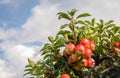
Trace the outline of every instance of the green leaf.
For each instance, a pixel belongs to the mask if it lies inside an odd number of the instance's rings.
[[[49,58],[47,57],[52,57],[54,55],[52,54],[46,54],[44,57],[44,59]]]
[[[91,16],[89,13],[84,13],[79,15],[78,14],[77,19],[79,18]]]
[[[35,62],[29,58],[28,59],[29,65],[33,67],[35,66]]]
[[[55,42],[54,41],[53,37],[51,36],[48,37],[48,38],[51,43]]]
[[[43,51],[41,55],[47,54],[48,53],[52,51],[48,49],[47,49]]]
[[[30,65],[26,65],[25,68],[30,67],[32,67]]]
[[[26,73],[23,75],[23,77],[29,74],[32,75],[31,71]]]
[[[28,68],[30,69],[26,69],[23,71],[32,71],[34,69],[30,68],[32,69]]]
[[[80,20],[76,22],[78,23],[77,24],[87,25],[84,21]]]
[[[107,22],[106,21],[105,25],[108,25],[114,22],[115,21],[111,20]]]
[[[104,22],[101,18],[100,21],[101,25],[104,25]]]
[[[63,24],[65,25],[61,25],[60,29],[62,29],[70,25],[68,24]]]
[[[95,18],[93,18],[92,20],[92,24],[94,27],[95,23]]]
[[[69,33],[71,32],[67,30],[61,30],[56,34],[59,35]]]
[[[68,12],[71,16],[75,16],[73,15],[78,11],[75,9],[73,9],[69,12]]]
[[[57,14],[58,16],[59,21],[62,17],[63,18],[68,20],[72,20],[71,19],[68,14],[67,14],[63,12],[60,12]]]

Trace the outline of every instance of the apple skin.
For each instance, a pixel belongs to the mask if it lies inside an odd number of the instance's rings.
[[[94,41],[90,41],[90,42],[89,46],[91,50],[95,50],[95,46]]]
[[[87,64],[87,59],[82,59],[83,64],[86,68]]]
[[[87,59],[87,66],[89,67],[93,67],[94,65],[94,61],[91,59]]]
[[[84,38],[83,37],[80,43],[85,47],[89,47],[89,43],[90,41],[88,39]]]
[[[69,78],[71,77],[67,74],[63,74],[62,73],[61,78]]]
[[[66,49],[71,52],[72,51],[74,51],[75,47],[76,46],[72,43],[70,43],[66,45]]]
[[[77,61],[78,60],[78,56],[75,54],[73,54],[69,56],[68,60],[68,64],[70,64]]]
[[[114,45],[116,47],[120,47],[120,42],[115,42]]]
[[[75,45],[72,43],[70,43],[66,45],[65,50],[68,55],[70,55],[74,53]]]
[[[89,58],[92,56],[92,52],[91,49],[87,48],[85,50],[85,55],[88,59]]]
[[[79,55],[81,54],[85,54],[85,47],[81,44],[77,44],[79,45],[76,45],[75,49],[75,53]]]

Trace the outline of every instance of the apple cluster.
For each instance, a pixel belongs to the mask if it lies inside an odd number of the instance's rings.
[[[118,53],[119,51],[120,53],[120,42],[115,42],[114,45],[115,49],[114,49],[113,53],[117,55]]]
[[[61,78],[69,78],[71,77],[67,74],[63,74],[62,73]]]
[[[70,66],[74,66],[72,67],[77,71],[81,71],[83,68],[92,67],[94,66],[94,61],[91,56],[92,56],[92,52],[95,48],[95,46],[94,41],[91,41],[85,38],[82,38],[81,42],[80,43],[75,45],[75,44],[71,42],[67,44],[64,50],[63,55],[63,56],[67,58],[68,63]]]

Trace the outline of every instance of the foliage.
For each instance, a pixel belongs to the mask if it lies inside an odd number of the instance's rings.
[[[114,24],[113,20],[107,21],[109,22],[104,22],[104,20],[100,19],[97,23],[95,18],[91,19],[93,20],[84,20],[81,18],[87,18],[85,17],[92,16],[88,13],[79,14],[77,17],[75,14],[78,11],[75,9],[73,9],[69,12],[66,13],[62,12],[57,13],[59,21],[61,19],[65,19],[69,21],[68,23],[61,25],[60,29],[54,38],[51,36],[48,37],[49,41],[49,43],[44,44],[44,46],[41,50],[41,51],[43,58],[44,59],[36,63],[33,61],[29,59],[28,60],[28,65],[26,65],[25,70],[25,75],[30,74],[31,76],[35,76],[37,78],[60,78],[62,74],[66,73],[70,75],[71,78],[83,78],[86,76],[90,77],[91,78],[111,78],[115,77],[116,78],[120,78],[120,47],[115,47],[115,43],[118,42],[120,42],[120,27],[115,24]],[[92,55],[93,60],[94,58],[95,64],[93,67],[88,67],[83,70],[79,71],[76,71],[73,67],[73,66],[68,64],[68,59],[63,54],[64,50],[61,48],[65,48],[68,43],[73,43],[76,45],[80,43],[83,38],[85,38],[89,40],[94,41],[95,46],[95,50],[93,50]],[[117,53],[113,52],[117,49],[118,52]]]

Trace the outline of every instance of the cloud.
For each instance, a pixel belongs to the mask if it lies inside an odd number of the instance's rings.
[[[3,49],[6,48],[4,52],[4,57],[2,58],[6,61],[0,60],[0,71],[4,73],[0,73],[0,75],[4,76],[1,78],[22,78],[24,73],[24,68],[27,63],[27,58],[31,58],[35,60],[39,60],[37,59],[40,58],[39,54],[38,54],[40,47],[36,46],[32,46],[28,47],[21,44],[17,44],[19,45],[10,45],[6,47],[3,47]]]
[[[11,78],[15,75],[13,71],[8,71],[10,70],[6,68],[9,67],[4,63],[6,62],[1,59],[0,60],[0,77],[3,78]]]
[[[51,35],[53,35],[56,31],[58,29],[57,24],[57,19],[56,15],[58,11],[57,7],[59,6],[57,5],[49,5],[49,3],[47,7],[46,5],[41,6],[37,6],[32,9],[32,16],[30,16],[30,17],[27,21],[23,26],[23,31],[24,29],[23,35],[24,39],[32,41],[36,40],[45,41],[46,41],[48,36]]]

